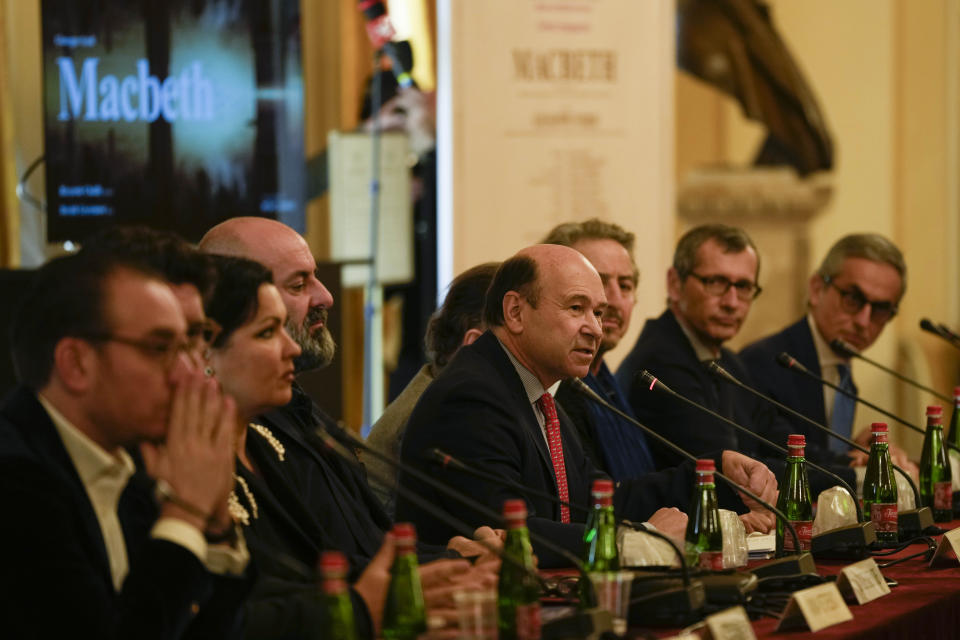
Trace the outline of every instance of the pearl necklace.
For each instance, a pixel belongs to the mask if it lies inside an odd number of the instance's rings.
[[[234,488],[228,497],[228,510],[234,522],[249,526],[251,519],[251,514],[240,501]],[[274,450],[282,463],[285,459],[285,448],[266,426],[253,423],[249,423],[249,427],[263,437]],[[234,473],[234,478],[242,490],[252,512],[252,519],[259,518],[258,506],[253,494],[244,478]]]

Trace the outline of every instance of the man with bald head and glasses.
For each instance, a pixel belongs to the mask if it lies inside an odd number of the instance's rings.
[[[740,359],[722,345],[739,331],[755,298],[760,294],[758,252],[744,229],[710,223],[688,231],[678,242],[672,264],[667,273],[668,307],[658,318],[648,319],[636,344],[618,369],[616,377],[638,419],[671,441],[696,455],[718,450],[734,450],[762,460],[775,472],[782,464],[782,455],[759,446],[756,440],[713,417],[672,397],[653,391],[639,379],[639,373],[646,370],[677,392],[740,424],[759,432],[770,430],[772,422],[778,419],[774,410],[746,392],[717,379],[707,370],[707,363],[714,361],[739,378],[749,383],[750,379]],[[679,464],[684,459],[662,445],[651,443],[655,462],[659,469]]]
[[[776,357],[786,351],[814,373],[853,392],[857,390],[852,381],[849,356],[831,349],[831,342],[839,338],[860,352],[872,345],[889,321],[895,316],[906,287],[906,266],[901,252],[890,240],[878,234],[851,234],[842,238],[831,247],[823,261],[808,283],[808,314],[792,325],[745,348],[740,355],[762,391],[818,422],[829,425],[836,433],[850,437],[856,436],[854,416],[855,401],[814,380],[797,375],[776,364]],[[863,461],[845,443],[809,426],[797,418],[785,416],[790,433],[806,434],[806,456],[814,462],[844,464]],[[892,449],[897,463],[913,466],[900,449]]]

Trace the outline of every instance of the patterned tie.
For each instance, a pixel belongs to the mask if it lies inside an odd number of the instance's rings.
[[[560,500],[565,502],[569,502],[569,497],[562,442],[561,438],[560,425],[553,397],[549,393],[545,393],[536,401],[545,418],[545,425],[552,463]],[[561,522],[570,523],[570,514],[568,505],[561,505]]]
[[[852,398],[838,391],[835,396],[831,420],[831,427],[833,431],[848,438],[851,437],[856,401]],[[856,388],[853,384],[849,366],[845,364],[838,364],[837,369],[840,381],[838,387],[850,393],[856,394]],[[847,452],[850,448],[848,444],[838,439],[831,438],[830,446],[831,450],[842,454]]]

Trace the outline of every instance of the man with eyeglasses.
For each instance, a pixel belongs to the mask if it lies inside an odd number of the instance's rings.
[[[54,259],[39,270],[16,315],[11,330],[12,356],[21,385],[0,404],[0,496],[6,518],[0,532],[4,578],[0,583],[0,609],[5,637],[58,638],[224,638],[240,636],[241,604],[252,583],[244,574],[250,557],[229,515],[228,499],[233,483],[235,408],[232,400],[222,396],[215,380],[205,378],[188,359],[187,323],[176,297],[164,280],[138,263],[95,251],[76,255]],[[127,451],[140,450],[142,465]]]
[[[906,286],[906,266],[900,251],[889,239],[876,234],[852,234],[842,238],[833,245],[808,284],[808,314],[788,327],[745,348],[741,355],[760,390],[818,422],[847,437],[855,437],[854,400],[814,380],[798,376],[778,365],[775,358],[786,351],[814,373],[855,393],[849,358],[829,347],[833,340],[842,339],[860,352],[873,344],[889,321],[894,317]],[[789,432],[806,434],[806,457],[818,463],[848,464],[865,462],[845,444],[791,416],[784,416]],[[913,467],[901,450],[891,447],[898,463]]]
[[[742,229],[718,224],[698,226],[686,233],[678,242],[671,267],[667,273],[668,307],[660,317],[647,320],[636,344],[617,370],[616,377],[638,419],[671,441],[696,455],[718,450],[734,450],[756,458],[772,454],[758,447],[755,441],[719,420],[676,399],[651,390],[637,375],[646,369],[675,391],[745,426],[760,430],[775,418],[775,413],[746,392],[719,381],[708,372],[706,364],[714,360],[738,378],[747,379],[746,372],[738,357],[721,345],[736,335],[745,319],[752,303],[761,290],[758,284],[759,258],[753,242]],[[663,446],[651,443],[655,461],[659,469],[679,464],[684,458]]]

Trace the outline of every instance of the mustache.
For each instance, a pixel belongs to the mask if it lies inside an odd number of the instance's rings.
[[[308,310],[303,323],[303,328],[307,329],[318,322],[322,322],[326,325],[328,314],[326,307],[315,307]]]

